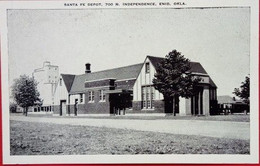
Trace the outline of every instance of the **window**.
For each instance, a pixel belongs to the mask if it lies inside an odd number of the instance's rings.
[[[101,101],[105,101],[105,95],[104,90],[99,90],[99,100]]]
[[[62,78],[60,78],[60,86],[62,86]]]
[[[151,87],[151,107],[154,108],[154,103],[155,95],[155,91],[154,87]]]
[[[83,103],[83,94],[80,94],[80,103]]]
[[[146,93],[147,107],[150,108],[151,108],[151,101],[150,98],[151,100],[150,95],[150,87],[146,87]]]
[[[146,99],[145,101],[146,98],[145,87],[142,87],[142,107],[144,108],[146,105]]]
[[[145,69],[146,73],[149,73],[150,71],[150,66],[148,61],[145,65]]]
[[[142,108],[145,109],[153,109],[154,107],[154,100],[155,96],[154,93],[155,95],[154,91],[155,91],[153,86],[143,86],[142,89]]]
[[[89,91],[88,96],[89,94],[88,98],[89,96],[89,102],[94,102],[94,91]]]

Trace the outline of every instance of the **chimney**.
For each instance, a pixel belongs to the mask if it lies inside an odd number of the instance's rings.
[[[90,63],[86,63],[85,66],[86,68],[85,73],[91,73],[90,66],[92,65]]]

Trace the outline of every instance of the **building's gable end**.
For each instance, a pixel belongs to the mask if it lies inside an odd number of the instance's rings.
[[[55,92],[53,93],[55,93],[54,97],[55,95],[54,100],[54,105],[60,105],[61,100],[66,101],[67,104],[68,100],[68,92],[65,82],[63,78],[66,78],[61,76],[63,75],[61,73],[60,79],[59,79],[57,84],[56,85]]]
[[[206,79],[210,81],[207,81],[210,85],[212,88],[217,88],[216,84],[214,82],[211,78],[211,77],[208,76],[208,74],[202,65],[198,62],[190,62],[190,66],[191,68],[190,72],[196,75],[203,75],[203,77],[206,76],[210,78]],[[155,70],[157,70],[159,65],[158,64],[165,58],[159,57],[147,56],[155,68]]]
[[[153,66],[154,66],[155,70],[158,70],[159,64],[164,58],[160,57],[147,56],[147,57],[150,61]]]
[[[75,75],[61,74],[63,80],[65,85],[68,92],[70,92],[72,85],[74,81]]]
[[[142,87],[151,86],[153,85],[152,81],[156,72],[156,68],[149,57],[148,55],[145,59],[140,72],[135,82],[133,90],[133,100],[136,101],[141,101],[142,99]],[[163,95],[158,92],[160,91],[155,90],[154,96],[156,100],[163,99],[162,96]],[[147,72],[147,65],[145,64],[149,64],[149,72]]]

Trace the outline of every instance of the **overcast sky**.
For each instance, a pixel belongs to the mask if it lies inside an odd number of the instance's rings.
[[[31,74],[34,69],[42,67],[44,61],[51,61],[51,64],[58,65],[60,69],[60,73],[77,74],[83,74],[85,70],[85,63],[90,62],[92,72],[139,63],[142,63],[147,55],[163,57],[169,52],[175,48],[192,61],[200,62],[214,81],[218,87],[218,95],[231,95],[235,87],[239,87],[245,76],[249,74],[250,38],[250,8],[213,8],[211,9],[104,9],[68,10],[8,10],[8,33],[9,55],[9,79],[10,81],[22,74]]]

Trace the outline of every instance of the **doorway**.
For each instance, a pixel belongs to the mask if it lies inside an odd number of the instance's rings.
[[[60,103],[60,116],[66,116],[66,100],[61,100]]]

